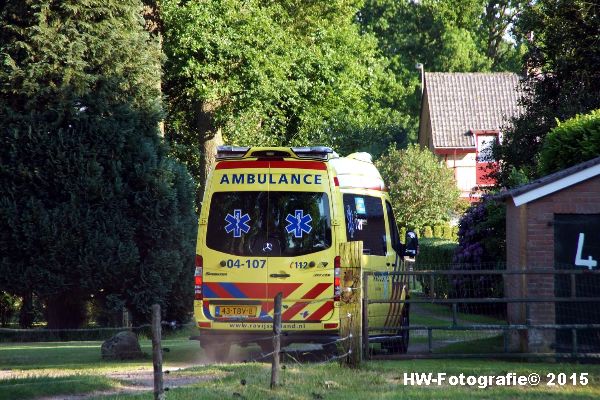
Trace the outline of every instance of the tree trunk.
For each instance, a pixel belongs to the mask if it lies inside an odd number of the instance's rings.
[[[200,184],[203,189],[206,185],[207,180],[210,172],[214,167],[216,159],[216,153],[217,147],[223,144],[223,139],[220,127],[215,126],[214,120],[215,110],[220,106],[220,101],[216,100],[215,101],[205,102],[201,103],[195,119],[196,130],[200,133],[203,140],[202,147],[203,159],[202,164],[203,164],[201,180]],[[200,204],[201,199],[199,199],[198,204]]]
[[[223,145],[223,140],[220,127],[218,128],[214,136],[204,142],[203,146],[204,160],[204,167],[203,182],[206,183],[210,172],[214,167],[216,162],[216,157],[217,147]]]
[[[33,326],[34,318],[33,297],[32,293],[27,293],[22,296],[22,302],[19,314],[19,326],[23,329],[30,328]]]
[[[50,329],[73,329],[80,328],[85,322],[87,318],[87,303],[82,297],[72,293],[67,294],[65,293],[46,298],[46,311],[47,327]]]

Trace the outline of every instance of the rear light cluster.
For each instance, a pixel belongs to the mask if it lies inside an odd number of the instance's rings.
[[[202,256],[196,254],[195,263],[194,287],[195,293],[195,300],[203,300],[202,283],[203,285],[203,261]]]
[[[334,260],[334,301],[340,301],[341,295],[341,258],[340,256],[336,256]]]

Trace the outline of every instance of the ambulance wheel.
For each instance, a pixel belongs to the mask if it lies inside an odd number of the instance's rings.
[[[323,353],[324,353],[326,357],[330,358],[337,357],[339,352],[337,346],[337,342],[332,342],[334,343],[328,343],[323,345]]]
[[[204,353],[204,358],[209,362],[222,362],[227,360],[228,358],[231,346],[229,343],[218,343],[211,342],[207,343],[201,343],[201,347]]]
[[[382,349],[387,350],[388,354],[404,354],[407,352],[409,343],[410,331],[407,329],[400,329],[397,334],[398,338],[388,342],[382,344]],[[410,304],[406,304],[406,306],[402,313],[400,326],[403,328],[409,328],[409,318]]]
[[[272,340],[263,340],[265,341],[260,341],[257,343],[261,349],[261,352],[264,354],[268,354],[272,352],[273,352],[273,345]]]

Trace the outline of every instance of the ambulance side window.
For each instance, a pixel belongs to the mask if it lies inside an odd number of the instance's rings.
[[[364,254],[377,255],[385,256],[386,252],[382,245],[383,238],[385,237],[385,225],[382,201],[380,198],[370,196],[347,193],[343,195],[344,211],[346,225],[347,241],[363,241],[363,250]]]
[[[392,207],[390,203],[386,200],[386,208],[388,219],[388,224],[390,228],[391,243],[393,250],[401,256],[403,255],[403,246],[401,242],[396,221],[394,216]]]

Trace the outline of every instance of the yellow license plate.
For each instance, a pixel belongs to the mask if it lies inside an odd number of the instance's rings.
[[[237,317],[241,316],[246,317],[256,317],[257,311],[257,306],[215,306],[215,313],[217,317]]]

